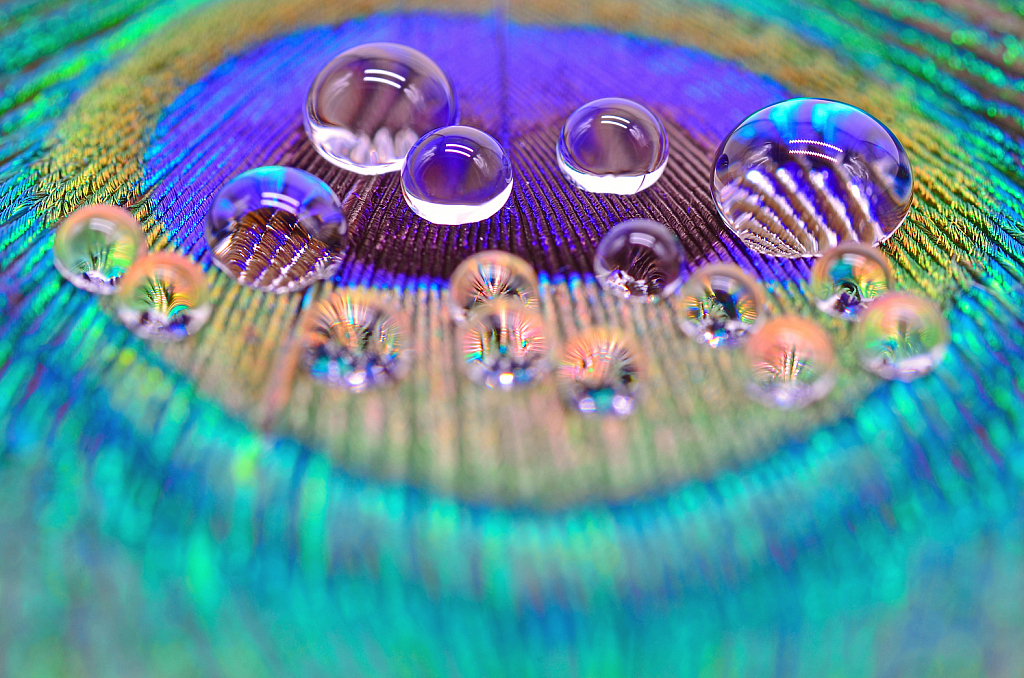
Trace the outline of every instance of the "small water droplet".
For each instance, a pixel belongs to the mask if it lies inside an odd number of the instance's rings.
[[[899,140],[881,122],[851,105],[826,100],[799,98],[775,104],[754,113],[736,127],[723,142],[717,154],[712,177],[712,193],[723,220],[751,249],[770,255],[790,257],[816,256],[840,242],[858,241],[874,245],[890,237],[903,222],[909,210],[914,191],[910,162]]]
[[[62,276],[78,288],[97,294],[108,295],[115,292],[120,278],[138,258],[145,255],[147,250],[146,240],[142,228],[134,217],[124,209],[111,205],[96,204],[79,208],[66,217],[57,228],[53,249],[53,263]]]
[[[427,56],[409,47],[391,43],[369,43],[348,50],[335,57],[318,75],[310,88],[304,113],[305,130],[314,147],[328,161],[349,171],[369,175],[401,170],[408,153],[418,139],[431,130],[458,123],[458,109],[455,94],[445,73]]]
[[[813,322],[794,316],[782,316],[768,321],[752,336],[745,349],[748,372],[748,391],[752,397],[774,407],[787,408],[800,408],[827,395],[834,384],[835,372],[835,359],[831,343],[821,328]]]
[[[115,300],[118,316],[129,329],[142,338],[166,341],[177,341],[194,334],[206,323],[213,311],[205,275],[201,268],[190,259],[171,252],[158,252],[139,259],[123,276]]]
[[[528,386],[550,371],[550,338],[539,314],[516,303],[498,301],[478,308],[458,334],[458,345],[461,349],[461,364],[468,377],[474,382],[486,387],[507,390]]]
[[[321,301],[311,310],[304,335],[304,361],[312,376],[331,385],[358,392],[396,382],[406,374],[411,363],[411,351],[408,347],[406,323],[398,311],[371,294],[357,291],[341,290]]]
[[[737,266],[730,264],[712,264],[701,268],[687,281],[680,294],[682,306],[679,321],[681,329],[690,337],[713,348],[731,348],[747,340],[764,322],[764,296],[760,285]]]
[[[422,137],[410,151],[405,165],[402,169],[402,189],[406,202],[417,215],[435,224],[458,225],[481,221],[491,217],[504,206],[512,192],[513,176],[510,159],[498,142],[486,133],[467,126],[452,126],[435,130]]]
[[[665,129],[659,118],[644,106],[630,100],[618,98],[604,98],[584,104],[570,115],[562,128],[556,150],[558,165],[568,180],[579,189],[595,193],[631,195],[650,187],[661,177],[667,164],[669,153],[669,146]]]
[[[571,406],[585,414],[626,416],[634,410],[645,369],[637,346],[621,332],[607,328],[589,328],[567,344],[556,373],[556,378],[562,398]]]
[[[537,307],[539,296],[537,276],[533,269],[525,260],[503,251],[493,250],[478,253],[462,261],[450,277],[450,310],[454,322],[462,322],[478,307],[496,300],[517,301],[527,307]]]
[[[856,321],[875,298],[891,289],[893,285],[892,275],[887,259],[877,249],[856,243],[843,243],[825,252],[814,265],[811,275],[811,292],[819,309],[832,316]]]
[[[682,281],[682,270],[685,260],[683,251],[676,236],[664,225],[645,219],[633,219],[621,223],[612,228],[600,241],[594,259],[594,269],[597,280],[604,288],[619,297],[642,302],[652,302],[675,293]]]
[[[934,302],[905,292],[892,292],[878,297],[865,312],[857,329],[854,340],[860,363],[868,370],[886,379],[910,381],[929,373],[945,356],[950,338],[948,323]]]
[[[338,197],[325,183],[307,172],[290,167],[266,166],[244,172],[227,183],[216,196],[206,221],[206,237],[218,267],[240,283],[264,291],[283,293],[302,289],[315,281],[331,276],[342,262],[348,229]]]

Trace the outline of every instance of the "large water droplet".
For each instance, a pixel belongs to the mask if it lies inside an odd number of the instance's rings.
[[[139,259],[123,276],[115,299],[118,316],[127,327],[142,338],[166,341],[177,341],[194,334],[204,325],[210,316],[212,309],[205,275],[200,267],[190,259],[171,252],[158,252]]]
[[[412,149],[402,170],[402,189],[406,202],[416,214],[435,224],[458,225],[480,221],[491,217],[504,206],[512,192],[513,178],[511,163],[505,151],[495,139],[480,130],[464,126],[451,126],[432,131],[419,140]]]
[[[283,293],[302,289],[315,281],[331,276],[342,262],[348,229],[338,197],[325,183],[307,172],[290,167],[268,166],[247,171],[234,178],[219,191],[207,216],[206,236],[218,267],[242,284],[265,291]]]
[[[538,280],[533,268],[523,259],[503,251],[493,250],[478,253],[462,261],[450,277],[450,310],[454,322],[463,322],[477,307],[497,300],[516,301],[527,307],[536,307],[539,299]]]
[[[130,213],[116,206],[97,204],[79,208],[66,217],[57,228],[53,249],[54,265],[63,277],[77,287],[96,294],[109,295],[116,290],[119,279],[132,264],[147,251],[145,236],[138,222]]]
[[[769,405],[782,408],[800,408],[827,395],[834,383],[835,359],[831,343],[826,335],[816,323],[794,316],[786,316],[770,320],[752,336],[745,349],[749,373],[748,391],[751,396]]]
[[[556,373],[559,390],[567,404],[585,414],[593,414],[626,416],[632,412],[636,403],[644,369],[640,351],[632,341],[619,331],[607,328],[589,328],[567,344]]]
[[[306,132],[317,151],[330,162],[352,172],[369,175],[401,170],[409,151],[420,137],[431,130],[458,123],[458,109],[455,95],[446,74],[425,55],[409,47],[390,43],[370,43],[353,48],[338,55],[318,74],[309,91],[304,118]]]
[[[411,351],[408,347],[406,324],[398,311],[368,293],[342,290],[319,302],[310,312],[304,336],[304,360],[312,376],[329,384],[358,392],[395,382],[405,375],[411,363]]]
[[[868,370],[886,379],[909,381],[929,373],[944,358],[950,339],[948,323],[936,305],[928,300],[909,293],[891,292],[877,298],[863,315],[856,332],[854,341],[860,362]]]
[[[824,100],[798,98],[772,105],[751,115],[732,131],[717,152],[712,178],[712,192],[723,221],[751,248],[766,254],[789,257],[816,256],[839,242],[852,241],[876,244],[891,236],[904,220],[910,208],[913,190],[912,168],[901,143],[883,124],[863,111],[843,103]]]
[[[679,322],[682,330],[691,338],[715,348],[727,348],[735,346],[744,341],[761,326],[764,320],[764,297],[760,285],[736,266],[731,264],[713,264],[700,268],[687,282],[680,293],[681,307]]]
[[[558,165],[568,180],[580,189],[595,193],[632,195],[654,184],[664,172],[669,157],[669,147],[665,129],[658,117],[644,106],[630,100],[618,98],[604,98],[585,104],[571,114],[562,128],[556,150]]]
[[[893,285],[892,275],[887,259],[877,249],[856,243],[843,243],[825,252],[815,264],[811,276],[811,292],[819,309],[830,315],[856,321],[873,299],[888,291]]]
[[[612,228],[600,241],[594,259],[594,269],[597,280],[605,289],[620,297],[643,302],[652,302],[674,293],[682,282],[682,270],[685,258],[679,241],[667,227],[656,222],[644,219],[633,219],[621,223]]]
[[[517,303],[498,301],[477,309],[460,332],[457,340],[461,350],[463,370],[471,380],[486,387],[507,390],[524,387],[533,383],[550,370],[550,339],[541,317],[535,312]]]

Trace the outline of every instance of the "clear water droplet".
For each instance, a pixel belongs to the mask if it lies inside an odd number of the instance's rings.
[[[241,284],[257,289],[277,293],[296,291],[333,274],[342,262],[348,228],[338,197],[323,181],[304,171],[290,167],[266,166],[244,172],[227,183],[216,196],[206,221],[206,235],[216,265]]]
[[[539,314],[516,303],[498,301],[478,308],[459,332],[457,339],[462,358],[461,364],[468,377],[475,383],[491,388],[510,390],[528,386],[550,371],[550,338]]]
[[[118,316],[129,329],[142,338],[166,341],[177,341],[194,334],[206,323],[213,311],[205,275],[201,268],[190,259],[171,252],[158,252],[139,259],[123,276],[115,300]]]
[[[455,322],[462,323],[477,307],[497,300],[516,301],[527,307],[534,308],[538,305],[539,293],[538,279],[533,269],[525,260],[503,251],[491,250],[478,253],[462,261],[450,277],[450,293],[449,304],[452,317]]]
[[[927,374],[944,358],[950,339],[948,323],[936,305],[928,300],[909,293],[892,292],[878,297],[865,312],[857,329],[854,340],[860,363],[868,370],[886,379],[909,381]]]
[[[758,111],[739,124],[724,141],[717,153],[712,176],[712,193],[723,220],[750,248],[765,254],[788,257],[816,256],[840,242],[855,241],[875,245],[890,237],[903,222],[909,210],[913,192],[912,166],[900,142],[881,122],[853,106],[828,100],[799,98],[778,103]]]
[[[146,240],[141,226],[130,213],[116,206],[97,204],[79,208],[66,217],[57,228],[53,249],[53,262],[59,273],[76,287],[96,294],[107,295],[115,293],[120,278],[138,258],[145,255],[147,250]]]
[[[485,132],[466,126],[452,126],[435,130],[422,137],[410,151],[405,165],[402,169],[402,189],[406,202],[415,213],[430,222],[443,225],[458,225],[481,221],[495,215],[505,204],[512,193],[513,177],[510,159],[499,143]]]
[[[621,332],[607,328],[589,328],[567,344],[556,372],[556,380],[561,394],[567,404],[585,414],[626,416],[634,410],[645,369],[640,352],[636,345]]]
[[[877,249],[857,243],[842,243],[824,253],[814,266],[811,275],[811,292],[819,309],[832,316],[856,321],[875,298],[891,289],[893,285],[892,275],[887,259]]]
[[[312,376],[331,385],[359,392],[396,382],[406,374],[411,363],[411,354],[406,323],[400,313],[375,296],[360,291],[338,291],[321,301],[311,310],[304,336],[304,361]]]
[[[346,170],[367,175],[397,171],[401,169],[408,153],[418,139],[431,130],[458,123],[458,108],[455,95],[447,76],[430,58],[414,49],[394,43],[369,43],[348,50],[335,57],[316,77],[308,93],[304,117],[305,130],[314,147],[328,161]]]
[[[747,340],[764,322],[764,296],[760,285],[737,266],[730,264],[713,264],[699,268],[683,287],[680,294],[681,306],[679,321],[681,329],[690,337],[713,348],[731,348]]]
[[[745,348],[748,372],[748,391],[751,396],[771,406],[782,408],[800,408],[827,395],[834,384],[835,370],[835,358],[831,343],[821,328],[813,322],[794,316],[785,316],[769,320],[751,338]]]
[[[597,280],[604,288],[619,297],[642,302],[652,302],[675,293],[682,281],[682,270],[686,259],[677,237],[664,225],[645,219],[633,219],[621,223],[612,228],[600,241],[594,259],[594,269]]]
[[[590,102],[580,107],[569,116],[561,131],[556,150],[558,165],[568,180],[579,189],[595,193],[630,195],[650,187],[661,177],[667,164],[669,153],[669,146],[665,129],[659,118],[644,106],[630,100],[618,98],[605,98]]]

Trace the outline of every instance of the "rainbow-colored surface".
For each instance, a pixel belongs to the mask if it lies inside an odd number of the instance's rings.
[[[467,0],[447,8],[302,1],[18,2],[0,6],[0,532],[0,676],[1016,676],[1024,665],[1024,409],[1024,229],[1024,51],[1024,10],[1012,2],[855,0],[547,3],[531,0],[496,9]],[[914,165],[917,191],[909,219],[884,247],[899,286],[938,301],[951,325],[952,347],[933,375],[909,384],[882,382],[857,368],[847,323],[818,314],[808,295],[810,263],[754,255],[720,224],[708,191],[711,157],[722,136],[751,111],[794,94],[845,100],[878,117],[902,139]],[[301,132],[301,106],[311,78],[337,51],[369,40],[397,40],[427,52],[452,77],[466,121],[494,135],[512,155],[517,183],[509,206],[482,224],[440,230],[410,214],[394,176],[361,181],[320,160]],[[734,369],[738,356],[698,346],[681,336],[671,305],[634,306],[599,292],[589,269],[594,246],[611,225],[631,216],[660,220],[678,233],[691,262],[734,261],[763,282],[771,310],[816,317],[834,340],[842,367],[832,396],[804,411],[775,412],[747,399]],[[620,421],[582,419],[563,410],[552,379],[519,394],[483,392],[459,376],[445,280],[464,256],[493,247],[530,260],[541,276],[541,313],[558,344],[590,325],[609,324],[634,334],[648,364],[646,396],[633,417]],[[351,245],[339,275],[302,293],[278,296],[238,286],[212,265],[201,227],[212,196],[229,177],[264,163],[300,166],[330,183],[351,209]],[[145,226],[151,249],[185,252],[206,267],[216,308],[206,329],[182,344],[148,345],[122,328],[105,302],[65,283],[50,263],[54,226],[73,209],[93,201],[127,206]],[[371,287],[403,307],[416,360],[408,378],[391,390],[342,394],[302,375],[291,355],[301,311],[338,286]],[[634,97],[662,115],[673,149],[667,172],[655,188],[628,198],[588,195],[569,188],[554,164],[560,122],[580,103],[601,96]]]

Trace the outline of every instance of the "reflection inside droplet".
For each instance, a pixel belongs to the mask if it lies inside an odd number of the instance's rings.
[[[487,387],[507,390],[529,386],[549,371],[551,343],[541,317],[535,312],[517,303],[498,301],[478,308],[459,332],[458,342],[462,357],[461,364],[468,377],[474,382]]]
[[[769,405],[782,408],[800,408],[827,395],[834,383],[835,360],[831,342],[819,326],[811,321],[793,316],[785,316],[768,321],[752,336],[745,349],[748,371],[748,391],[751,396]]]
[[[533,269],[525,260],[503,251],[492,250],[478,253],[462,261],[450,277],[450,308],[453,320],[460,323],[479,306],[496,300],[517,301],[527,307],[536,307],[539,295],[537,277]]]
[[[833,316],[856,321],[873,299],[892,288],[892,277],[888,263],[883,254],[876,249],[857,243],[843,243],[829,250],[816,262],[811,275],[811,292],[819,309]]]
[[[909,293],[893,292],[878,297],[863,315],[854,340],[860,362],[868,370],[886,379],[909,381],[929,373],[944,358],[950,339],[948,323],[936,305],[928,300]]]
[[[656,222],[644,219],[635,219],[623,222],[614,227],[601,239],[594,257],[594,268],[596,279],[606,290],[620,297],[643,302],[652,302],[674,293],[681,283],[684,255],[677,238],[668,228]]]
[[[593,414],[625,416],[631,413],[635,406],[644,368],[639,350],[634,343],[619,331],[606,328],[589,328],[567,344],[556,373],[559,390],[566,403],[585,414]]]
[[[119,279],[138,258],[146,254],[147,246],[143,231],[135,218],[127,211],[112,205],[96,204],[77,209],[62,221],[56,232],[53,249],[53,260],[55,266],[62,276],[78,288],[97,294],[110,295],[116,290]]]
[[[702,267],[687,281],[680,293],[681,309],[679,319],[681,329],[691,338],[715,348],[730,348],[744,341],[762,325],[764,316],[764,298],[760,285],[733,264],[716,264]]]
[[[127,327],[142,338],[169,341],[177,341],[194,334],[207,322],[212,310],[205,275],[200,267],[190,259],[170,252],[158,252],[139,259],[124,275],[115,299],[118,316]]]

